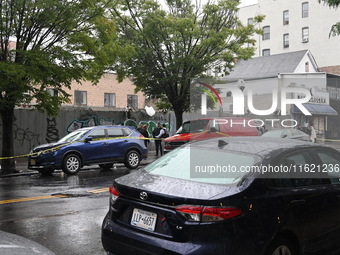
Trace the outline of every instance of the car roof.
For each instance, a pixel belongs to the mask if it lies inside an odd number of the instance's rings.
[[[89,130],[99,128],[127,128],[133,130],[136,128],[129,126],[113,125],[100,125],[98,126],[84,127],[76,130]]]
[[[212,149],[222,149],[228,151],[233,151],[250,154],[255,154],[264,157],[268,155],[279,151],[292,149],[305,148],[313,148],[322,147],[331,149],[335,150],[333,148],[318,144],[291,139],[287,139],[266,137],[252,137],[248,136],[246,137],[225,137],[215,138],[192,142],[187,145],[193,147]]]

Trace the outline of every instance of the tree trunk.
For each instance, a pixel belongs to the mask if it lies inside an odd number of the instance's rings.
[[[2,123],[2,153],[1,157],[3,158],[10,157],[14,156],[13,132],[14,112],[14,108],[6,108],[8,109],[0,111]],[[0,173],[3,174],[7,174],[12,173],[16,171],[15,166],[15,161],[12,157],[8,159],[2,159],[1,162],[1,169]]]
[[[176,120],[176,130],[177,130],[181,127],[183,120],[183,113],[184,113],[183,109],[174,108],[176,109],[174,109]]]

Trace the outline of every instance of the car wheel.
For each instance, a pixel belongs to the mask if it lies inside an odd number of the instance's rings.
[[[63,163],[62,169],[64,173],[69,174],[75,174],[80,171],[81,167],[81,162],[80,157],[74,154],[69,154],[64,158]]]
[[[54,171],[54,169],[45,169],[41,170],[38,170],[41,175],[51,175]]]
[[[132,150],[128,152],[125,157],[125,161],[124,163],[126,167],[130,169],[134,169],[138,167],[141,159],[140,155],[137,151],[133,150]]]
[[[113,163],[108,163],[106,164],[99,164],[100,168],[102,168],[104,170],[108,170],[112,168],[113,167]]]
[[[298,255],[298,252],[296,247],[292,242],[291,240],[281,237],[283,238],[278,238],[273,241],[268,248],[266,253],[264,254],[269,255]]]

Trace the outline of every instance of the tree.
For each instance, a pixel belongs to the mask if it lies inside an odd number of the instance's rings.
[[[250,38],[254,33],[259,32],[254,25],[243,26],[237,16],[239,0],[232,0],[208,1],[204,6],[197,2],[194,6],[191,0],[166,0],[162,5],[153,0],[113,0],[112,13],[118,30],[120,43],[131,47],[129,54],[119,60],[119,64],[116,68],[119,80],[126,76],[131,76],[137,88],[152,98],[157,98],[161,100],[161,105],[168,107],[175,112],[177,129],[182,123],[182,117],[183,113],[190,110],[190,89],[191,79],[197,78],[214,65],[222,66],[224,70],[230,70],[233,66],[236,59],[249,59],[254,53],[254,47],[242,47],[246,44],[253,44],[254,40]],[[258,23],[264,17],[255,17]]]
[[[73,1],[35,0],[0,0],[0,112],[2,124],[2,157],[6,158],[1,161],[2,174],[13,172],[15,168],[14,160],[9,157],[14,156],[13,135],[14,109],[16,104],[34,101],[38,110],[43,111],[52,116],[57,115],[60,105],[70,99],[64,88],[70,88],[72,81],[92,80],[96,82],[115,57],[114,53],[117,48],[115,44],[115,27],[111,20],[105,19],[106,3],[102,0],[77,0]],[[58,91],[58,96],[51,96],[46,89],[51,88]]]
[[[322,2],[330,7],[335,8],[339,7],[340,3],[340,0],[319,0],[319,3]],[[335,36],[340,35],[340,22],[335,23],[337,24],[332,25],[331,30],[329,35],[331,36]]]

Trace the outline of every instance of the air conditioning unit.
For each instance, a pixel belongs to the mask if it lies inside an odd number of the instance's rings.
[[[307,43],[309,41],[308,38],[303,38],[302,41],[303,43]]]

